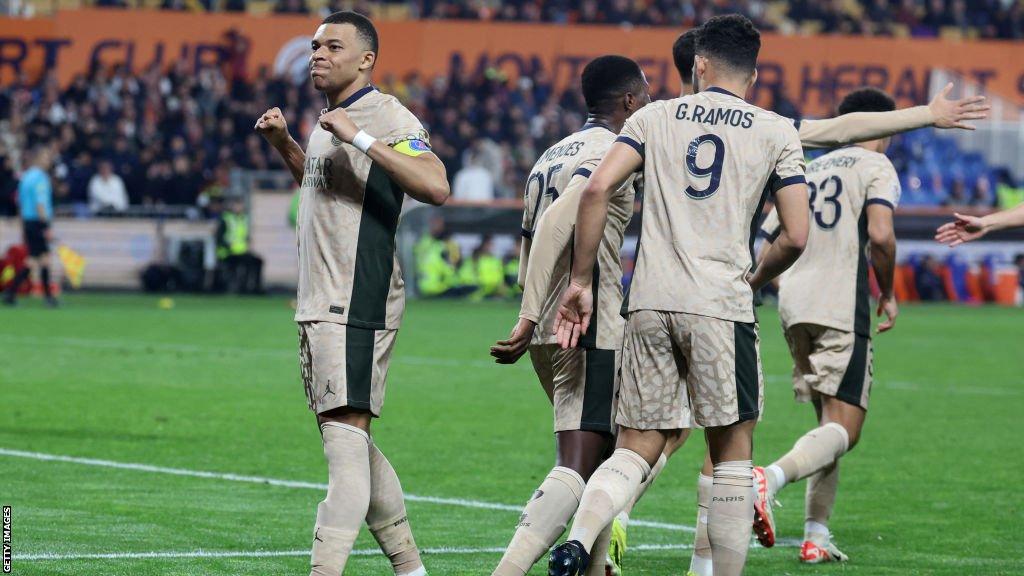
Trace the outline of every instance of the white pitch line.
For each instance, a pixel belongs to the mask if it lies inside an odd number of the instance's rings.
[[[154,559],[212,558],[265,558],[288,557],[309,557],[309,550],[288,550],[276,551],[272,550],[242,551],[210,551],[201,549],[192,551],[89,553],[46,553],[13,555],[13,561],[59,561],[82,560],[121,560]],[[499,547],[462,548],[458,547],[421,548],[420,553],[426,555],[460,555],[483,554],[500,554],[505,552],[505,548]],[[628,547],[633,552],[680,550],[690,550],[694,547],[689,544],[639,544]],[[375,556],[380,554],[379,549],[359,549],[351,551],[353,556]],[[776,547],[797,547],[801,542],[791,539],[777,540]],[[752,547],[760,547],[753,541]]]
[[[328,485],[321,483],[287,480],[264,477],[202,471],[96,459],[67,456],[0,448],[0,456],[16,457],[41,461],[58,462],[135,471],[190,477],[223,480],[289,488],[326,490]],[[523,506],[474,500],[405,494],[406,501],[480,509],[521,512]],[[632,526],[687,532],[694,532],[693,527],[683,525],[641,520],[630,521]]]
[[[264,558],[287,557],[309,557],[310,550],[286,550],[276,551],[272,550],[242,551],[210,551],[200,550],[190,551],[99,553],[48,553],[13,555],[13,561],[37,561],[155,559],[208,558]],[[506,552],[504,547],[482,547],[478,548],[458,547],[421,548],[420,553],[426,555],[459,555],[482,554],[498,554]],[[630,551],[692,550],[692,545],[682,544],[642,544],[629,547]],[[358,549],[351,552],[352,556],[375,556],[380,554],[380,549]]]

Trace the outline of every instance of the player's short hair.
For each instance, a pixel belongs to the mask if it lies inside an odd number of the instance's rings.
[[[369,18],[356,12],[350,11],[339,11],[331,14],[322,21],[322,24],[350,24],[355,28],[360,39],[364,41],[371,52],[378,53],[379,49],[379,38],[375,27]]]
[[[606,55],[594,59],[585,66],[581,76],[582,92],[589,111],[598,111],[606,108],[615,100],[630,92],[638,94],[643,90],[644,77],[640,66],[632,59],[616,55]]]
[[[715,61],[737,72],[746,73],[754,73],[761,44],[760,32],[747,17],[737,14],[731,14],[712,17],[701,26],[696,38],[695,49],[696,54]]]
[[[692,76],[695,52],[696,39],[699,33],[699,28],[691,28],[679,36],[674,43],[672,49],[673,61],[681,79],[685,83],[692,84]]]
[[[854,112],[886,112],[895,110],[896,106],[893,98],[883,91],[877,88],[871,87],[862,87],[846,95],[838,107],[838,114],[842,115]]]

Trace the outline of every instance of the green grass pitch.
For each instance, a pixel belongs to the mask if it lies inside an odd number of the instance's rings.
[[[159,310],[156,298],[124,295],[78,295],[54,312],[29,301],[0,315],[0,503],[13,506],[14,574],[135,575],[307,574],[312,523],[326,473],[316,426],[307,410],[298,371],[296,331],[286,299],[177,298],[174,310]],[[904,306],[896,331],[876,337],[876,384],[863,441],[843,462],[840,494],[832,525],[838,543],[853,559],[847,566],[801,567],[793,547],[751,551],[747,574],[1022,574],[1024,565],[1016,546],[1024,537],[1021,479],[1024,468],[1024,310],[935,306]],[[383,420],[376,422],[374,437],[402,476],[412,524],[432,575],[489,574],[511,534],[521,506],[553,463],[550,409],[525,359],[512,368],[490,364],[486,348],[511,328],[517,309],[508,303],[410,302],[392,363]],[[625,566],[626,575],[682,575],[687,567],[695,509],[695,482],[704,447],[697,437],[674,458],[634,513],[634,518],[677,526],[633,526]],[[774,309],[761,310],[762,351],[768,384],[766,411],[756,437],[756,460],[764,463],[781,454],[814,422],[810,407],[793,403],[788,381],[789,359]],[[776,515],[781,539],[799,539],[802,531],[803,484],[784,490]],[[355,546],[366,553],[349,561],[348,575],[387,575],[390,567],[365,531]],[[225,476],[248,476],[289,481],[279,485]],[[108,463],[145,465],[129,469]],[[77,460],[45,459],[52,454]]]

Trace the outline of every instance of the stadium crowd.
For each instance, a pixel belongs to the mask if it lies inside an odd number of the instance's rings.
[[[578,2],[563,0],[415,0],[411,2],[356,0],[275,0],[270,10],[280,14],[326,14],[343,9],[352,9],[374,15],[387,5],[399,7],[406,18],[443,19],[654,26],[690,26],[700,24],[716,14],[745,13],[761,30],[806,31],[814,33],[868,35],[907,35],[927,37],[949,34],[970,38],[1018,39],[1024,37],[1024,4],[1018,0],[809,0],[585,0]],[[172,10],[208,10],[246,11],[250,3],[246,0],[163,0],[162,8]],[[128,0],[96,0],[96,5],[123,8],[135,4]]]
[[[16,182],[24,166],[24,151],[34,143],[53,141],[60,157],[54,170],[56,203],[75,215],[115,214],[135,206],[187,206],[200,213],[227,189],[231,169],[284,170],[279,158],[252,129],[252,123],[269,103],[281,106],[295,138],[304,142],[324,103],[308,82],[298,86],[263,69],[248,79],[240,66],[192,68],[183,60],[164,71],[155,67],[134,76],[121,67],[80,75],[64,89],[51,73],[35,84],[23,77],[0,91],[0,214],[13,214]],[[380,90],[397,95],[429,127],[433,148],[447,168],[455,199],[483,201],[518,198],[536,155],[583,123],[585,106],[577,89],[559,93],[543,73],[511,82],[496,70],[455,69],[448,75],[428,79],[414,73],[402,78],[386,75],[379,80]],[[928,130],[892,149],[893,159],[904,178],[911,204],[995,205],[999,186],[1013,188],[1014,182],[978,161],[956,171],[954,159],[963,157]],[[798,116],[798,109],[782,94],[777,94],[772,107],[786,116]],[[673,93],[654,94],[655,99],[673,97]],[[226,41],[244,43],[241,37]]]

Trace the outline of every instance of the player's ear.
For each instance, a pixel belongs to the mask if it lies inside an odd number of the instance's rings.
[[[360,64],[359,71],[372,70],[375,64],[376,57],[376,53],[371,51],[364,51],[361,63]]]
[[[758,76],[758,71],[756,67],[755,67],[753,71],[752,76],[750,82],[750,87],[754,86],[757,80]]]

